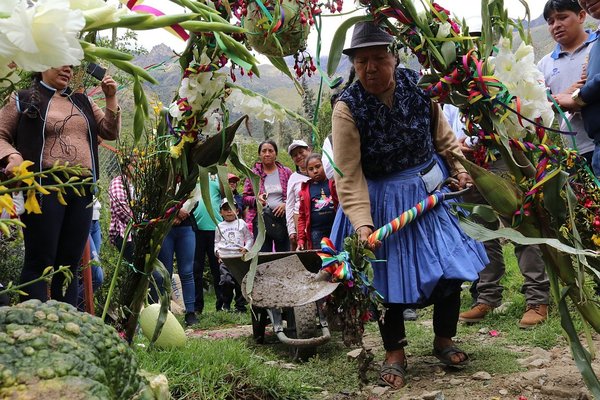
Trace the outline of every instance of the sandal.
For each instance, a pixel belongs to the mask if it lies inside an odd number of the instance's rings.
[[[381,368],[379,376],[379,385],[388,386],[395,390],[399,389],[403,387],[407,384],[406,373],[407,363],[406,358],[403,363],[399,362],[389,363],[384,362]],[[402,378],[402,384],[397,386],[388,381],[383,377],[386,375],[391,375]]]
[[[442,363],[447,366],[463,366],[469,363],[470,359],[467,353],[461,350],[455,346],[449,346],[443,349],[439,349],[433,348],[433,355]],[[458,363],[454,363],[452,360],[452,355],[463,354],[467,357],[464,360]]]

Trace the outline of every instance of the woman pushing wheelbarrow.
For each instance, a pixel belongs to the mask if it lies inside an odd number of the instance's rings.
[[[451,214],[447,202],[434,207],[384,241],[385,232],[379,231],[372,235],[375,226],[382,226],[433,193],[447,177],[454,177],[452,188],[459,191],[472,183],[470,177],[457,160],[452,159],[452,153],[460,153],[459,145],[438,104],[434,103],[417,85],[418,72],[398,67],[397,56],[388,50],[394,39],[371,21],[355,25],[350,47],[344,50],[354,66],[358,80],[344,90],[334,108],[332,120],[334,159],[340,173],[335,177],[343,215],[339,211],[332,231],[332,241],[338,249],[343,248],[344,240],[355,230],[358,238],[374,251],[375,258],[379,260],[374,267],[373,287],[381,296],[386,310],[378,322],[386,354],[380,374],[380,382],[397,390],[407,384],[407,362],[404,349],[407,343],[402,312],[406,308],[433,305],[433,325],[434,331],[433,354],[446,365],[464,365],[469,359],[467,354],[456,346],[452,339],[456,334],[462,281],[474,281],[488,260],[482,245],[468,237],[461,229],[457,218]]]

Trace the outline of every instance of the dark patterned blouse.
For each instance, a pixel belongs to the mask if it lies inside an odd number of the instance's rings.
[[[395,74],[396,85],[393,97],[393,105],[391,109],[375,96],[367,92],[358,81],[349,86],[340,97],[340,101],[346,103],[350,110],[360,135],[361,147],[361,162],[364,175],[368,178],[378,178],[424,163],[432,158],[434,153],[434,148],[431,130],[431,106],[430,99],[417,85],[419,77],[417,71],[401,68],[397,68]]]

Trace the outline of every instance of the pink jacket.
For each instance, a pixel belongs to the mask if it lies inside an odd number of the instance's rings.
[[[256,216],[257,211],[256,206],[256,196],[253,190],[250,179],[246,178],[244,185],[243,195],[242,199],[244,206],[249,206],[245,216],[245,220],[250,231],[253,232],[253,222]],[[276,165],[278,170],[280,182],[282,189],[283,197],[283,201],[285,204],[287,197],[287,184],[292,172],[291,170],[280,163],[276,161]],[[264,182],[266,175],[263,169],[263,165],[261,162],[257,162],[251,171],[260,177],[260,183],[259,194],[265,193]]]

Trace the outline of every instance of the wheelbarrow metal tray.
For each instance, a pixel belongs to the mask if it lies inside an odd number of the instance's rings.
[[[321,260],[316,250],[309,250],[307,251],[272,252],[262,252],[258,254],[258,264],[262,264],[267,262],[276,260],[293,255],[297,255],[306,269],[311,272],[316,273],[321,269]],[[223,256],[221,259],[229,270],[236,281],[241,285],[244,277],[250,269],[251,260],[243,260],[241,256]]]
[[[328,282],[309,269],[318,270],[320,266],[320,259],[316,252],[290,252],[286,253],[270,253],[260,256],[251,292],[248,294],[246,290],[246,280],[250,262],[240,263],[238,258],[235,262],[233,258],[223,259],[227,266],[232,265],[230,270],[236,279],[243,275],[241,282],[242,293],[254,306],[268,308],[296,307],[320,300],[335,290],[338,284]]]

